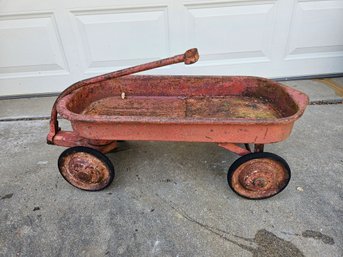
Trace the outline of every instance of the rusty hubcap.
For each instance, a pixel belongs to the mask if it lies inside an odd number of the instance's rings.
[[[278,193],[284,189],[288,182],[290,177],[288,171],[283,164],[276,160],[271,159],[267,158],[255,158],[257,159],[252,159],[240,165],[234,172],[231,179],[231,186],[236,192],[242,196],[252,199],[256,199],[267,198],[272,196]]]
[[[60,172],[65,179],[74,186],[81,189],[93,191],[102,189],[108,185],[112,181],[111,171],[109,167],[100,159],[92,154],[85,152],[79,151],[81,152],[72,152],[60,158],[59,163]]]

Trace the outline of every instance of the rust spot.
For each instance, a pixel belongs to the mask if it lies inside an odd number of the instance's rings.
[[[259,159],[253,159],[246,162],[239,166],[232,176],[232,187],[241,195],[246,197],[255,199],[258,198],[266,198],[275,194],[285,187],[285,185],[289,179],[289,175],[283,165],[276,161],[268,158],[261,158]]]
[[[87,115],[125,116],[150,116],[154,117],[189,118],[216,118],[220,119],[235,118],[262,119],[276,119],[282,117],[277,108],[266,100],[258,98],[239,96],[222,96],[200,97],[180,97],[166,96],[162,97],[150,96],[131,96],[124,100],[118,97],[108,97],[93,102],[82,111],[82,114]]]
[[[177,97],[154,97],[134,96],[126,97],[126,99],[122,99],[118,97],[109,97],[98,100],[93,102],[81,112],[86,115],[96,115],[119,116],[140,116],[171,117],[184,117],[185,113],[185,105],[184,100]]]
[[[186,117],[197,118],[202,118],[206,117],[215,118],[236,118],[259,119],[276,119],[282,117],[275,106],[274,106],[265,99],[259,98],[240,96],[216,96],[212,97],[194,97],[187,99],[187,110]]]
[[[199,54],[197,49],[196,48],[192,48],[192,49],[187,50],[184,55],[184,63],[188,65],[191,64],[192,64],[198,61],[199,59]]]
[[[251,96],[257,98],[264,99],[264,101],[269,101],[272,105],[277,106],[278,111],[282,117],[286,117],[291,115],[298,111],[299,108],[292,98],[285,90],[283,87],[279,86],[281,84],[266,79],[262,79],[257,82],[256,80],[257,85],[252,86],[248,87],[244,95]]]
[[[103,185],[107,184],[110,179],[110,174],[107,166],[97,158],[94,156],[85,152],[76,152],[68,155],[63,158],[61,162],[60,169],[62,174],[66,179],[70,183],[79,188],[87,190],[95,190],[99,189],[103,187]]]

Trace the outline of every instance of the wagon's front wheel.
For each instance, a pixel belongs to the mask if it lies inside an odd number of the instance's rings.
[[[87,147],[77,146],[65,150],[60,156],[58,160],[58,164],[59,170],[64,179],[68,181],[72,185],[80,189],[90,191],[98,191],[103,189],[110,185],[114,178],[114,169],[112,164],[110,160],[105,155],[98,151]]]
[[[233,163],[229,169],[227,176],[229,185],[236,194],[249,199],[263,199],[271,197],[281,192],[286,187],[290,180],[291,172],[287,162],[279,156],[271,153],[263,152],[253,153],[242,156]]]

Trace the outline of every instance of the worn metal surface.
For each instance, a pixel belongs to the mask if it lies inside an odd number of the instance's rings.
[[[217,145],[225,149],[237,154],[238,155],[243,156],[247,154],[251,153],[251,150],[247,148],[245,149],[235,144],[231,143],[220,143]],[[248,145],[247,143],[246,145]]]
[[[234,118],[273,119],[281,118],[281,116],[272,104],[264,100],[251,97],[238,96],[188,97],[166,96],[130,96],[123,99],[116,96],[111,96],[94,101],[82,111],[82,114],[87,115],[125,116],[167,117],[172,118],[219,118],[217,119]]]
[[[59,168],[62,175],[68,182],[77,187],[81,189],[88,190],[98,190],[104,188],[110,181],[110,171],[108,167],[99,159],[91,154],[84,152],[74,152],[60,158],[59,161]]]
[[[95,101],[85,108],[82,112],[83,115],[95,115],[118,116],[132,116],[173,117],[171,118],[185,117],[185,103],[184,99],[177,97],[162,97],[156,96],[152,97],[138,96],[131,96],[127,98],[123,99],[116,96],[112,96]]]
[[[270,196],[274,195],[284,188],[288,182],[289,178],[289,174],[283,165],[279,162],[275,160],[267,158],[259,158],[250,160],[240,165],[235,171],[232,176],[232,180],[231,185],[234,189],[238,193],[243,196],[251,199],[266,198]]]
[[[89,147],[99,151],[103,153],[107,153],[116,148],[117,146],[117,142],[112,140],[98,140],[88,139],[81,137],[76,133],[72,131],[59,131],[57,135],[54,138],[54,143],[57,145],[66,147],[81,146]]]
[[[255,144],[254,147],[254,152],[256,153],[265,151],[264,150],[264,145],[262,144]]]

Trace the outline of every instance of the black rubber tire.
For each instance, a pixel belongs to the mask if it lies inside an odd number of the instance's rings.
[[[260,152],[256,153],[251,153],[243,156],[237,159],[230,167],[227,174],[227,180],[230,187],[236,194],[244,198],[251,200],[260,200],[270,198],[282,192],[287,186],[291,178],[291,171],[289,166],[287,162],[281,157],[275,154],[267,152]],[[256,198],[251,198],[241,194],[235,190],[235,189],[232,184],[232,176],[239,166],[248,161],[254,159],[259,159],[261,158],[268,158],[276,161],[282,164],[287,172],[288,174],[288,179],[283,187],[276,193],[272,195],[266,197]]]
[[[88,191],[100,191],[104,189],[110,185],[113,181],[115,174],[114,168],[112,163],[108,157],[99,151],[88,147],[80,146],[76,146],[67,149],[60,154],[58,161],[58,167],[59,171],[62,176],[68,183],[77,188],[81,190]],[[61,170],[62,161],[65,157],[69,155],[78,152],[84,152],[89,154],[95,157],[99,160],[108,168],[109,174],[109,181],[103,187],[96,189],[87,189],[81,188],[75,185],[64,176]]]

